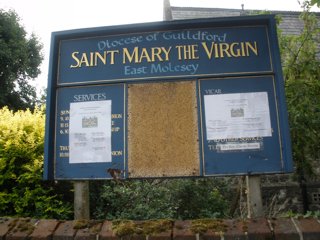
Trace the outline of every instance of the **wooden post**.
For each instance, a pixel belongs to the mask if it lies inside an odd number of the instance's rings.
[[[77,220],[84,219],[88,220],[90,219],[89,200],[89,181],[74,181],[74,219]]]
[[[257,176],[246,176],[247,194],[247,200],[248,214],[248,218],[252,218],[263,217],[264,215],[263,208],[261,191],[260,182],[260,176],[255,175]]]

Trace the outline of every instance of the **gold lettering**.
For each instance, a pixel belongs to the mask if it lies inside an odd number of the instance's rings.
[[[183,46],[184,45],[177,45],[176,48],[178,51],[178,60],[182,60],[182,57],[181,50]]]
[[[249,42],[245,42],[246,50],[246,56],[250,56],[249,50],[250,48],[252,52],[257,56],[258,56],[258,50],[256,41],[253,42],[254,46]]]
[[[111,50],[113,51],[108,51],[108,52],[110,55],[110,64],[113,65],[115,61],[115,53],[118,53],[119,55],[119,50]]]
[[[87,68],[89,65],[88,59],[86,53],[83,53],[81,59],[80,60],[79,67],[82,67],[82,63],[83,65],[84,63]]]
[[[203,42],[201,43],[209,59],[213,58],[212,57],[213,50],[215,46],[215,43],[213,42],[211,42],[211,47],[209,51],[209,49],[206,42]],[[217,55],[217,51],[215,57],[217,58],[218,56]]]
[[[69,123],[59,123],[62,125],[59,127],[64,128],[68,128],[69,127]]]
[[[215,149],[215,145],[208,145],[208,147],[210,151],[214,151]]]
[[[112,114],[111,117],[112,115],[112,119],[117,119],[122,118],[122,114]]]
[[[61,145],[59,146],[60,150],[61,151],[69,151],[69,146],[65,146]]]
[[[80,60],[78,56],[79,54],[79,52],[73,52],[71,56],[75,60],[76,64],[72,65],[70,65],[70,68],[79,68],[84,66],[85,67],[94,67],[101,63],[104,65],[106,65],[108,61],[108,55],[109,57],[109,62],[111,65],[115,63],[115,54],[120,52],[118,51],[120,50],[111,50],[109,51],[105,51],[102,53],[98,52],[82,53],[81,56]],[[89,57],[88,55],[89,53]]]
[[[162,56],[161,58],[161,53],[162,51],[160,47],[155,47],[151,49],[152,51],[152,62],[157,61],[155,60],[156,56],[159,61],[163,61]]]
[[[122,156],[123,154],[122,150],[118,151],[113,151],[111,152],[112,156]]]
[[[167,49],[163,47],[161,48],[163,51],[165,55],[165,61],[169,61],[169,54],[171,50],[172,47],[171,46]]]
[[[69,114],[69,110],[61,110],[60,113],[61,116]]]
[[[242,52],[241,56],[244,57],[245,55],[245,47],[243,42],[241,42],[241,54]]]
[[[178,51],[178,59],[181,60],[199,59],[198,54],[197,56],[198,48],[197,50],[198,45],[178,45],[176,47]]]
[[[133,61],[134,58],[134,62],[136,62],[137,64],[138,60],[138,52],[139,48],[137,47],[136,46],[132,52],[132,54],[130,54],[129,50],[127,48],[123,48],[123,64],[127,63],[126,62],[126,60],[127,58],[130,63]]]
[[[237,42],[233,43],[230,45],[230,52],[233,57],[240,57],[241,55],[240,49],[238,48],[239,44],[240,43],[235,43]]]
[[[227,43],[218,43],[211,42],[211,46],[207,45],[206,41],[201,43],[206,54],[209,60],[210,59],[214,58],[235,57],[243,57],[250,56],[252,53],[257,56],[258,54],[258,50],[257,43],[255,40],[253,43],[247,42],[234,42],[229,44]],[[192,56],[193,59],[196,56]]]
[[[224,57],[224,53],[229,57],[231,57],[230,53],[228,52],[229,50],[229,44],[225,43],[220,43],[219,45],[220,53],[220,57],[224,58],[222,57]]]
[[[119,132],[120,131],[120,127],[112,127],[111,130],[113,132]]]
[[[60,152],[59,155],[60,158],[68,158],[69,156],[69,152]]]
[[[217,45],[219,44],[214,44],[215,46],[214,51],[215,49],[215,58],[219,58],[219,53]]]
[[[142,50],[140,56],[139,63],[141,63],[143,59],[146,59],[147,62],[151,62],[151,59],[146,48],[142,48]]]
[[[80,52],[73,52],[71,56],[72,56],[72,58],[76,61],[76,65],[70,65],[70,68],[75,68],[79,67],[80,61],[77,57],[76,55],[80,54],[78,53]]]
[[[169,59],[169,54],[171,50],[172,47],[167,48],[163,47],[154,47],[150,49],[144,48],[135,47],[131,52],[126,48],[123,48],[123,64],[128,63],[126,62],[132,63],[132,62],[136,63],[140,63],[143,61],[149,62],[162,61],[168,61]]]
[[[105,50],[103,53],[103,57],[99,52],[95,52],[95,66],[97,66],[98,62],[98,57],[105,66],[106,64],[107,53]]]
[[[191,45],[191,59],[199,59],[198,52],[198,45]]]
[[[93,65],[93,61],[94,53],[92,52],[90,52],[90,65],[88,66],[92,67]]]

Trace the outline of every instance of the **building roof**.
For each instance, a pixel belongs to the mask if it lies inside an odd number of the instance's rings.
[[[177,7],[171,6],[169,0],[164,0],[164,20],[176,20],[185,19],[206,18],[227,17],[247,15],[251,15],[255,13],[260,13],[262,10],[252,10],[236,9],[214,8],[208,8],[186,7]],[[301,12],[287,11],[269,11],[267,12],[281,16],[282,21],[279,26],[285,35],[298,35],[302,32],[303,28],[303,22],[299,18]],[[320,19],[320,13],[315,13],[319,19]]]

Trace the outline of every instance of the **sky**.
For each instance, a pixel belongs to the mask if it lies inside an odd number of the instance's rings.
[[[79,0],[0,0],[0,9],[8,10],[11,9],[15,10],[21,19],[21,23],[24,27],[28,34],[34,33],[43,45],[43,50],[44,60],[41,66],[41,74],[34,83],[38,90],[46,87],[48,76],[50,43],[51,33],[55,31],[84,28],[148,22],[163,21],[163,0],[91,0],[87,1]],[[171,6],[201,7],[241,9],[242,3],[245,9],[268,10],[302,11],[298,0],[225,0],[170,0]],[[319,11],[319,7],[313,10]]]

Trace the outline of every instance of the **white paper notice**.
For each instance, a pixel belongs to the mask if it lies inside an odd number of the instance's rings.
[[[84,102],[70,103],[69,140],[69,163],[88,163],[111,162],[111,100],[107,100],[105,101],[96,101]]]
[[[237,93],[227,94],[205,95],[204,97],[207,140],[227,139],[232,138],[263,137],[272,136],[268,98],[267,92],[252,92],[248,93]]]

